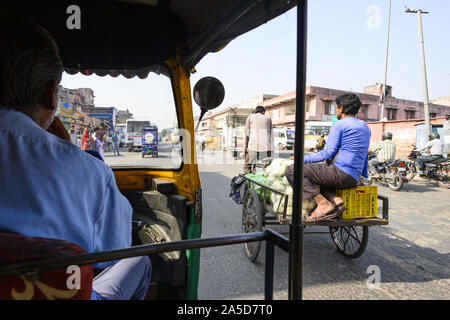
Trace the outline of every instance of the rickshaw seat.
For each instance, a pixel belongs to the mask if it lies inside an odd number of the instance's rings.
[[[10,274],[0,275],[0,300],[89,300],[91,296],[93,275],[92,265],[86,265],[78,267],[51,269],[47,269],[37,272],[26,274]],[[11,233],[0,232],[0,265],[29,260],[30,261],[46,258],[87,253],[84,249],[73,243],[64,240],[25,236]]]

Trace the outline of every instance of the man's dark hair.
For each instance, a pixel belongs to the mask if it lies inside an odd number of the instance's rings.
[[[265,108],[262,106],[257,106],[254,111],[255,114],[260,113],[265,113]]]
[[[0,52],[0,105],[11,108],[17,109],[24,112],[34,114],[37,109],[37,105],[43,103],[44,94],[50,81],[60,82],[63,70],[63,65],[54,38],[46,30],[30,20],[7,13],[0,13],[0,37],[1,41]]]
[[[356,115],[359,111],[361,104],[359,97],[354,94],[348,93],[347,93],[338,97],[336,100],[337,107],[344,107],[343,112],[344,114],[349,115]]]

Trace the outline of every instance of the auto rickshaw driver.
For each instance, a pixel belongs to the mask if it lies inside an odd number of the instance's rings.
[[[103,162],[96,159],[71,143],[70,138],[59,119],[55,117],[58,84],[61,80],[63,65],[54,39],[47,31],[33,22],[3,12],[0,16],[0,36],[2,43],[0,50],[0,137],[0,230],[25,236],[59,239],[72,242],[90,252],[96,252],[131,247],[131,223],[132,207],[126,198],[119,192],[112,170]],[[148,255],[120,260],[116,262],[107,262],[93,265],[98,268],[106,268],[94,279],[91,299],[143,299],[146,294],[152,270]]]

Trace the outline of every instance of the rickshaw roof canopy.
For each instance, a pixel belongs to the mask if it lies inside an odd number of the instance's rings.
[[[73,74],[77,73],[118,76],[146,78],[149,72],[164,73],[163,61],[176,56],[179,47],[181,63],[190,71],[206,54],[219,50],[235,38],[282,14],[296,5],[297,0],[127,0],[105,1],[26,1],[2,2],[1,8],[32,19],[44,27],[55,37],[66,72]]]

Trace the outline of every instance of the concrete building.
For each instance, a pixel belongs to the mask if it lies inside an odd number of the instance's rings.
[[[58,95],[59,101],[59,105],[79,111],[81,111],[80,107],[94,107],[94,98],[95,98],[93,89],[87,88],[83,88],[71,89],[65,88],[59,85],[59,90]]]
[[[116,113],[117,111],[115,107],[81,107],[81,112],[82,112],[90,116],[90,117],[94,117],[98,119],[101,119],[101,127],[107,128],[108,130],[109,131],[114,129],[116,124]]]
[[[243,138],[243,128],[245,125],[246,120],[256,106],[261,105],[266,101],[278,97],[275,95],[263,94],[247,100],[231,107],[214,112],[207,112],[201,121],[197,132],[198,140],[208,140],[215,141],[216,149],[219,143],[221,150],[229,148],[234,144],[241,145]],[[194,120],[194,124],[196,127],[198,120],[198,116]],[[234,137],[238,137],[239,142]]]
[[[443,105],[450,106],[450,96],[443,96],[431,101],[434,104],[438,104]]]
[[[385,130],[391,130],[394,135],[394,139],[398,145],[399,155],[403,156],[410,151],[412,143],[416,143],[416,132],[418,124],[424,121],[424,113],[423,102],[396,98],[392,96],[392,87],[387,86],[384,114],[389,121],[383,122],[378,122],[382,117],[381,113],[380,96],[382,84],[376,84],[364,88],[362,93],[354,92],[360,99],[362,103],[358,118],[367,122],[373,131],[372,142],[381,141],[381,133]],[[242,130],[238,130],[229,125],[232,117],[238,113],[238,124],[245,125],[246,118],[257,105],[263,105],[266,109],[266,114],[271,118],[274,127],[285,127],[295,129],[296,91],[277,96],[264,95],[251,99],[237,105],[217,112],[207,112],[199,127],[198,133],[202,138],[211,137],[220,142],[222,149],[228,147],[238,136],[236,145],[241,142]],[[305,119],[311,125],[315,122],[321,125],[327,124],[328,129],[332,119],[335,115],[335,99],[348,91],[312,86],[306,87]],[[429,104],[431,123],[440,125],[445,117],[450,114],[450,97],[441,97]],[[309,133],[312,135],[313,143],[315,142],[314,133]]]
[[[310,121],[330,121],[335,114],[335,98],[349,91],[339,90],[314,86],[308,86],[306,89],[306,102],[305,106],[306,110],[305,120]],[[392,88],[387,85],[388,91],[386,98],[384,115],[389,120],[407,120],[424,118],[424,113],[423,102],[401,99],[396,98],[392,96]],[[274,125],[292,127],[295,123],[295,105],[296,93],[294,91],[263,102],[262,105],[266,107],[267,112],[272,119]],[[363,93],[354,92],[360,99],[362,103],[358,117],[362,120],[369,122],[377,121],[382,119],[379,93],[381,92],[381,84],[378,84],[364,88]],[[450,114],[450,106],[442,104],[430,103],[430,118],[443,117]]]

